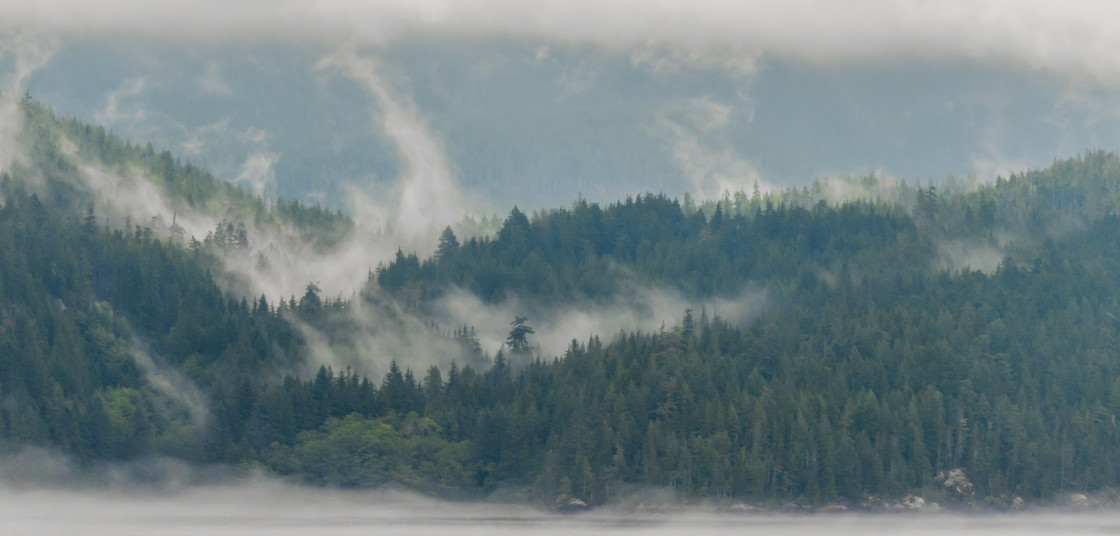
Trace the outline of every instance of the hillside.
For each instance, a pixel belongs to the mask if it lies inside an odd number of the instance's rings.
[[[297,298],[244,293],[244,262],[267,228],[295,228],[285,243],[306,244],[298,259],[316,267],[353,236],[349,217],[287,201],[266,202],[175,159],[23,101],[19,154],[0,179],[0,449],[9,454],[30,445],[58,449],[86,466],[153,455],[257,467],[300,482],[357,488],[393,482],[445,496],[472,497],[511,487],[548,506],[578,498],[592,505],[614,502],[636,489],[667,488],[680,498],[809,505],[920,493],[946,503],[1008,505],[1016,496],[1042,502],[1061,492],[1102,490],[1120,485],[1115,417],[1120,411],[1120,362],[1115,355],[1120,302],[1120,219],[1113,209],[1120,195],[1120,156],[1099,151],[983,185],[910,185],[876,177],[841,179],[779,192],[743,192],[703,203],[645,194],[604,206],[579,199],[569,207],[526,214],[514,208],[493,237],[458,237],[448,228],[430,259],[399,249],[391,260],[367,271],[365,288],[349,298],[331,297],[310,279]],[[543,342],[566,329],[556,311],[581,311],[592,332],[554,352]],[[668,323],[646,329],[609,329],[605,319],[625,313],[648,319],[676,306]],[[128,193],[142,192],[163,204],[129,204]],[[486,346],[500,325],[501,349]],[[201,238],[183,227],[204,221]],[[120,188],[104,174],[133,181]],[[470,315],[447,313],[466,303]]]

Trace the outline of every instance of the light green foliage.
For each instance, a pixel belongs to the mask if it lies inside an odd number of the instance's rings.
[[[311,483],[355,487],[370,487],[394,481],[420,488],[431,487],[454,490],[468,484],[471,475],[463,469],[469,465],[470,446],[468,442],[450,442],[445,439],[437,424],[431,419],[411,412],[396,429],[383,419],[367,419],[358,414],[350,414],[345,417],[328,419],[319,431],[306,431],[299,434],[291,451],[301,478]],[[278,464],[277,469],[283,472],[286,468]]]

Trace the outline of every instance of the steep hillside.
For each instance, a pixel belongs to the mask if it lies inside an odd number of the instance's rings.
[[[57,117],[52,110],[26,97],[19,104],[20,113],[18,129],[22,153],[9,172],[10,182],[5,187],[45,192],[55,205],[82,211],[89,205],[120,218],[130,217],[143,227],[152,224],[153,231],[164,237],[170,236],[172,220],[178,212],[188,219],[206,216],[211,219],[245,223],[291,225],[300,231],[300,236],[325,247],[338,243],[351,231],[352,221],[339,213],[284,200],[267,201],[215,177],[205,170],[180,161],[167,151],[157,153],[150,144],[136,145],[109,132],[104,127],[89,125],[68,117]],[[198,241],[214,227],[187,230],[198,234]]]
[[[188,165],[26,102],[19,103],[20,147],[0,182],[0,449],[50,446],[87,465],[156,454],[259,467],[304,483],[370,487],[392,482],[438,494],[465,497],[512,487],[547,505],[610,503],[641,487],[667,488],[682,498],[810,505],[921,493],[944,503],[1010,505],[1017,496],[1042,502],[1064,491],[1102,490],[1120,485],[1118,319],[1120,315],[1120,220],[1114,212],[1120,181],[1120,157],[1100,151],[984,185],[909,185],[875,177],[840,179],[782,192],[743,192],[703,203],[647,194],[604,206],[578,199],[572,206],[528,215],[514,208],[494,236],[460,239],[448,228],[430,259],[400,249],[377,269],[365,268],[366,288],[349,299],[330,296],[311,278],[289,297],[245,293],[242,282],[267,281],[274,252],[302,244],[294,260],[321,271],[361,237],[349,217],[294,203],[264,201]],[[258,237],[271,229],[288,229],[268,245]]]

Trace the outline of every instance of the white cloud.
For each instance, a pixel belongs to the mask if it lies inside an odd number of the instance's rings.
[[[333,42],[382,42],[408,35],[437,33],[472,36],[510,36],[635,48],[656,44],[693,50],[735,50],[797,56],[819,60],[897,56],[944,56],[1012,61],[1031,68],[1045,69],[1120,84],[1120,32],[1115,31],[1115,21],[1120,19],[1120,4],[1106,0],[1056,2],[1040,0],[900,0],[889,2],[874,0],[833,1],[829,0],[707,0],[652,2],[633,0],[573,0],[569,1],[473,0],[450,2],[443,0],[247,0],[238,2],[204,0],[188,3],[138,2],[134,0],[41,0],[5,6],[1,25],[11,29],[34,28],[80,34],[134,33],[185,38],[202,36],[235,40],[278,37]]]
[[[543,45],[536,47],[533,53],[533,64],[540,64],[545,62],[551,59],[551,48],[548,46]]]
[[[11,66],[5,79],[0,85],[0,92],[16,95],[24,90],[24,81],[36,70],[46,64],[59,48],[59,42],[56,36],[41,32],[28,31],[24,28],[15,26],[10,33],[0,32],[0,64],[10,62]],[[1,15],[4,9],[0,9]],[[4,23],[0,23],[1,29]]]
[[[223,119],[219,121],[201,126],[194,130],[186,140],[182,142],[180,146],[182,151],[189,156],[201,156],[210,150],[210,146],[219,140],[223,144],[228,143],[230,137],[235,137],[230,128],[228,119]]]
[[[230,95],[231,89],[222,77],[221,68],[216,62],[211,62],[207,64],[206,71],[199,76],[196,80],[197,85],[204,93],[212,95]]]
[[[361,199],[372,200],[371,196],[351,198],[351,208],[354,214],[393,214],[391,224],[401,243],[425,252],[434,250],[439,233],[447,226],[462,220],[466,215],[464,196],[453,178],[441,144],[430,133],[416,106],[409,97],[395,94],[379,74],[377,61],[373,57],[364,56],[349,48],[344,48],[322,60],[317,67],[321,70],[338,70],[364,87],[375,99],[379,109],[374,115],[374,120],[394,143],[404,166],[392,195],[391,210],[382,203],[373,203],[367,207],[354,206]]]
[[[723,71],[748,80],[759,72],[760,52],[740,46],[711,46],[699,49],[675,48],[649,43],[635,49],[630,56],[631,65],[648,69],[655,74],[668,75],[676,75],[695,69]]]
[[[1011,158],[996,152],[974,156],[971,161],[971,167],[976,178],[983,182],[994,183],[997,177],[1007,178],[1013,173],[1021,173],[1031,168],[1030,163],[1023,158]]]
[[[78,179],[92,191],[99,211],[103,212],[110,209],[109,214],[119,221],[126,217],[131,218],[137,225],[148,225],[153,221],[158,221],[163,226],[170,226],[172,220],[185,230],[186,236],[193,236],[200,239],[213,230],[218,221],[215,217],[180,206],[167,197],[161,189],[150,181],[140,170],[133,168],[125,176],[90,165],[80,165]]]
[[[232,182],[247,184],[254,195],[262,197],[274,189],[275,179],[274,166],[279,159],[279,154],[267,151],[251,152],[243,164],[241,172]]]
[[[996,271],[1005,256],[1003,249],[995,244],[983,241],[949,240],[938,244],[936,265],[939,270],[946,270],[952,272],[968,269],[975,270],[990,274]]]
[[[569,94],[578,94],[585,93],[593,89],[597,81],[597,75],[594,69],[590,66],[586,60],[582,60],[574,66],[563,71],[561,75],[555,82],[556,86],[560,88]]]
[[[269,148],[270,131],[252,126],[240,132],[230,127],[230,118],[225,119],[190,130],[179,124],[179,128],[190,133],[185,140],[179,143],[179,149],[187,157],[203,161],[212,173],[231,182],[247,186],[250,191],[258,196],[274,195],[276,187],[275,169],[281,155]]]
[[[609,301],[594,303],[572,303],[551,307],[541,307],[512,295],[501,304],[488,304],[466,291],[450,292],[437,302],[435,319],[440,325],[453,327],[467,325],[476,328],[480,343],[486,352],[494,354],[502,347],[510,329],[510,323],[516,316],[527,315],[536,332],[530,342],[544,358],[561,356],[573,339],[585,344],[591,336],[598,336],[608,342],[620,333],[643,332],[649,333],[678,326],[686,310],[692,308],[697,319],[703,310],[711,317],[717,316],[734,324],[743,324],[763,313],[769,305],[768,292],[751,287],[744,288],[738,295],[701,300],[687,298],[676,289],[624,284],[622,290]]]
[[[6,171],[18,156],[18,136],[21,124],[21,114],[16,98],[0,94],[0,171]]]
[[[667,107],[657,120],[657,132],[666,142],[675,162],[691,185],[691,193],[702,199],[716,199],[725,192],[748,191],[756,182],[767,191],[773,188],[764,180],[751,162],[737,154],[726,133],[735,110],[730,106],[718,103],[707,97],[702,97],[683,104]]]
[[[148,86],[147,78],[140,77],[126,80],[116,89],[107,94],[105,107],[94,114],[95,120],[99,123],[111,125],[124,121],[141,121],[145,119],[146,113],[143,107],[136,107],[127,111],[122,104],[122,100],[140,95]]]
[[[189,413],[192,424],[200,428],[204,426],[209,416],[209,411],[205,402],[205,397],[194,383],[174,369],[157,363],[152,358],[144,349],[144,344],[138,340],[134,340],[129,352],[134,362],[150,385],[175,409],[184,409]]]

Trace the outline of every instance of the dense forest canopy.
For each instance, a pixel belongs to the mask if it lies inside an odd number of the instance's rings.
[[[283,221],[327,249],[351,232],[353,221],[338,213],[281,200],[268,203],[193,166],[24,100],[20,159],[0,175],[0,453],[38,445],[60,450],[84,465],[156,455],[257,467],[304,483],[371,487],[390,482],[445,496],[470,497],[512,486],[544,504],[609,503],[640,487],[668,487],[681,497],[813,505],[913,493],[995,505],[1120,486],[1120,360],[1117,355],[1120,314],[1120,156],[1098,151],[985,184],[908,184],[871,176],[776,192],[740,192],[699,202],[646,193],[604,206],[579,199],[566,208],[528,214],[513,208],[493,236],[459,238],[448,228],[428,259],[403,250],[371,272],[364,290],[348,299],[325,296],[313,281],[299,297],[245,296],[222,287],[223,257],[251,240],[245,225]],[[691,298],[734,296],[748,286],[766,290],[767,306],[751,318],[733,322],[706,308],[676,311],[677,322],[651,331],[597,334],[554,356],[540,351],[532,316],[511,316],[506,346],[491,355],[471,325],[423,327],[436,355],[408,352],[386,356],[361,345],[364,313],[423,319],[450,293],[467,291],[488,305],[517,298],[538,308],[603,302],[626,290],[669,288]],[[134,168],[178,207],[208,207],[221,221],[206,237],[190,237],[174,220],[140,221],[97,204],[77,168],[92,163],[124,174]],[[383,377],[313,364],[319,347],[387,363]],[[859,192],[842,202],[831,197],[837,183]]]

